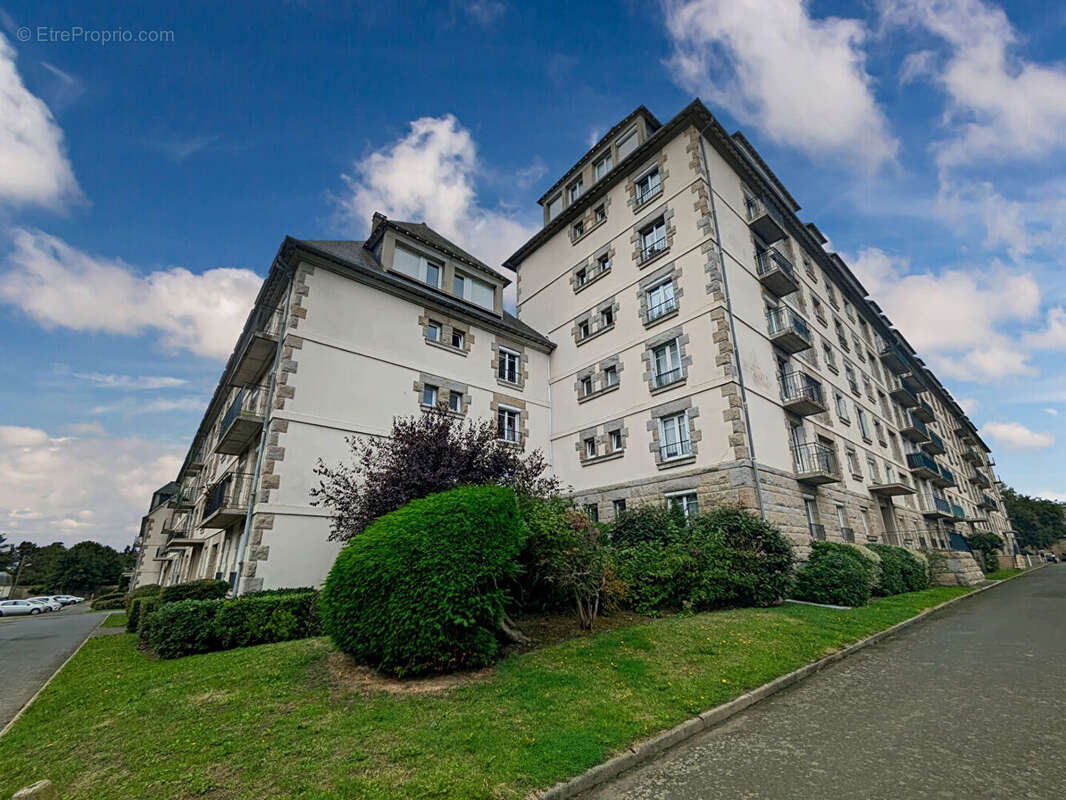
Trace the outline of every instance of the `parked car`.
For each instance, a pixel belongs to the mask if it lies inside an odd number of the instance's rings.
[[[36,597],[26,598],[30,603],[38,603],[45,607],[49,611],[58,611],[63,608],[62,604],[56,600],[51,596],[40,596]]]
[[[0,602],[0,617],[23,615],[35,615],[43,613],[45,609],[42,605],[24,600],[4,600]]]
[[[1044,556],[1045,561],[1049,563],[1056,563],[1058,558],[1052,553],[1045,553]]]
[[[55,600],[59,601],[63,606],[76,604],[82,602],[85,598],[71,595],[63,594],[59,595],[53,596]]]

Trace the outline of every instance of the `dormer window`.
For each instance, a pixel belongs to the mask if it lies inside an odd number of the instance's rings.
[[[443,266],[441,262],[426,257],[397,243],[394,251],[393,266],[394,270],[435,288],[441,288],[441,281],[443,270]]]
[[[595,163],[594,169],[595,177],[597,181],[601,180],[612,168],[612,158],[610,153],[607,153],[606,155]]]
[[[579,199],[583,192],[583,178],[579,178],[568,187],[569,204],[575,203]]]
[[[457,271],[453,278],[453,294],[458,297],[487,309],[492,310],[495,304],[495,287],[491,284],[474,277]]]
[[[560,194],[548,201],[548,217],[549,221],[555,218],[562,211],[562,195]]]
[[[637,138],[637,130],[635,126],[621,136],[617,141],[617,154],[619,162],[623,161],[626,157],[636,149],[638,143]]]

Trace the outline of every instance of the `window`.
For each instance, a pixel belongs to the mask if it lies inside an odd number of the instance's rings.
[[[457,272],[453,279],[453,294],[458,297],[490,310],[494,308],[495,294],[495,286],[485,281],[466,275]]]
[[[850,349],[845,330],[842,323],[839,319],[835,319],[834,324],[837,338],[839,343],[843,350],[848,351]]]
[[[638,206],[644,203],[651,197],[659,192],[661,188],[661,182],[658,167],[655,167],[636,181],[636,202]]]
[[[855,449],[851,447],[847,447],[845,451],[848,466],[852,474],[856,476],[861,476],[861,470]]]
[[[617,139],[617,156],[620,162],[636,149],[637,145],[637,131],[635,126]]]
[[[591,437],[584,440],[584,450],[586,458],[595,458],[596,454],[596,439]]]
[[[456,413],[462,413],[462,408],[463,394],[452,390],[449,395],[449,411]]]
[[[836,391],[835,396],[835,402],[838,415],[841,421],[847,423],[851,422],[848,415],[847,403],[843,395]]]
[[[849,386],[852,392],[857,395],[860,394],[860,391],[855,372],[851,364],[845,362],[845,372]]]
[[[864,374],[862,377],[864,390],[868,398],[872,401],[874,398],[873,386],[869,378]]]
[[[676,459],[691,454],[691,446],[686,413],[682,413],[660,418],[659,422],[660,444],[660,455],[662,460]]]
[[[839,527],[842,535],[847,541],[847,536],[846,531],[848,531],[846,513],[845,508],[843,504],[836,504],[836,511]]]
[[[676,310],[675,290],[672,278],[658,285],[647,291],[646,296],[648,312],[647,313],[648,321],[652,321]]]
[[[812,303],[815,316],[823,325],[828,324],[825,316],[824,307],[820,300],[812,294]]]
[[[607,386],[614,386],[618,384],[618,374],[617,367],[612,365],[605,368],[604,371],[604,381]]]
[[[863,439],[867,441],[871,441],[871,437],[868,420],[865,411],[860,406],[856,405],[856,410],[859,426]]]
[[[561,194],[551,199],[548,204],[548,217],[549,221],[555,218],[562,211],[562,198]]]
[[[436,406],[438,398],[438,387],[428,384],[423,385],[422,400],[422,405],[427,406]]]
[[[698,498],[695,492],[674,494],[666,496],[672,506],[681,509],[686,518],[699,513]]]
[[[616,517],[622,513],[626,511],[626,499],[616,499],[612,501],[613,511]]]
[[[850,302],[845,299],[843,303],[845,313],[848,319],[853,322],[855,321],[853,310]]]
[[[602,329],[614,325],[613,307],[608,307],[600,310],[600,328]]]
[[[598,511],[598,504],[585,504],[584,509],[586,514],[592,522],[599,522]]]
[[[609,432],[610,447],[612,452],[616,452],[623,449],[623,440],[621,430],[616,429]]]
[[[869,327],[867,323],[864,319],[860,318],[858,322],[860,329],[864,339],[868,342],[871,340],[870,331]]]
[[[606,206],[602,204],[597,206],[594,210],[594,216],[597,223],[604,221],[606,218]]]
[[[813,282],[817,283],[817,277],[812,263],[807,255],[803,253],[802,258],[802,264],[805,271]]]
[[[678,344],[676,339],[652,349],[652,361],[655,387],[660,387],[681,380],[682,374]]]
[[[520,411],[506,406],[500,406],[498,410],[498,415],[497,419],[498,427],[498,438],[505,441],[516,443],[520,441],[519,424]]]
[[[866,460],[868,473],[873,483],[880,483],[880,477],[876,462],[873,458],[868,456]]]
[[[883,445],[886,444],[886,441],[884,433],[884,429],[880,421],[875,419],[874,422],[874,426],[878,441]]]
[[[498,377],[502,380],[514,384],[519,384],[520,364],[520,354],[516,352],[500,347],[498,353]]]
[[[573,238],[576,239],[580,237],[584,234],[584,222],[579,220],[572,226],[572,230]]]
[[[581,392],[582,396],[588,396],[592,394],[594,390],[593,380],[591,376],[586,376],[581,379]]]
[[[610,153],[606,153],[599,161],[595,162],[594,169],[595,179],[598,181],[604,177],[612,168],[612,158]]]
[[[831,305],[836,309],[838,305],[833,287],[827,278],[825,283],[826,293],[828,299]]]
[[[665,220],[661,217],[640,231],[640,237],[642,248],[641,260],[645,261],[660,252],[664,251],[667,247],[666,227]]]
[[[458,349],[463,349],[465,340],[464,332],[453,328],[452,332],[451,341],[452,346]]]
[[[823,341],[823,353],[827,366],[834,372],[838,371],[835,360],[835,355],[830,344]]]
[[[854,349],[855,347],[856,354],[860,361],[865,361],[866,359],[865,352],[858,337],[854,334],[852,334],[852,342]]]
[[[588,279],[587,269],[581,268],[575,273],[575,277],[576,283],[579,287],[583,286],[587,283]]]
[[[442,271],[442,264],[430,260],[420,254],[397,243],[394,251],[393,264],[393,269],[399,272],[436,288],[440,288]]]
[[[596,262],[598,266],[598,273],[604,272],[610,269],[611,265],[611,262],[609,253],[604,253],[597,257]]]
[[[579,199],[583,192],[583,178],[579,178],[568,187],[568,195],[570,204],[572,204]]]
[[[588,320],[583,320],[578,323],[578,340],[583,339],[588,337],[590,333],[590,328]]]
[[[441,341],[442,331],[442,327],[440,323],[434,321],[430,321],[427,326],[426,337],[429,341],[439,342]]]

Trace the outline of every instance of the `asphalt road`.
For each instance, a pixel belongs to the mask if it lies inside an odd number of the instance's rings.
[[[68,606],[61,611],[30,616],[0,618],[0,730],[4,727],[102,620],[106,614],[102,612],[90,612],[88,602],[74,606]]]
[[[791,800],[958,799],[984,798],[1056,800],[1066,797],[1066,565],[1054,564],[972,598],[832,666],[812,678],[757,705],[730,720],[584,796],[585,800]]]

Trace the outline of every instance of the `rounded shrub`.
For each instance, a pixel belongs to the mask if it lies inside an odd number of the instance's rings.
[[[219,648],[215,628],[215,618],[224,601],[220,599],[206,600],[194,600],[190,599],[163,604],[146,615],[143,614],[144,604],[142,599],[142,618],[139,624],[140,640],[156,653],[160,658],[167,659],[208,652]]]
[[[888,596],[902,593],[908,591],[904,574],[909,558],[906,551],[902,548],[885,544],[875,544],[867,546],[881,557],[881,581],[875,593],[881,596]]]
[[[219,608],[214,623],[218,649],[229,649],[317,636],[321,631],[318,603],[318,593],[313,590],[276,590],[262,592],[224,601]]]
[[[618,577],[625,587],[624,594],[626,605],[639,613],[652,614],[661,609],[678,609],[690,602],[693,580],[696,576],[698,567],[696,555],[680,535],[677,542],[644,541],[616,550],[615,563]]]
[[[347,544],[339,554],[322,588],[320,604],[323,626],[337,648],[361,662],[399,676],[483,666],[492,662],[500,649],[497,635],[508,595],[502,585],[517,573],[517,561],[526,533],[512,490],[496,486],[462,487],[418,499],[376,520]]]
[[[118,593],[117,595],[103,596],[94,600],[91,605],[91,609],[95,611],[106,610],[120,610],[126,608],[126,601],[124,595]]]
[[[903,581],[907,592],[920,591],[930,587],[930,578],[928,561],[922,553],[904,549],[906,559],[903,563]]]
[[[621,549],[649,542],[655,542],[663,545],[676,540],[686,526],[686,521],[683,511],[675,505],[666,504],[660,505],[649,504],[621,512],[614,521],[610,530],[611,539],[614,545]]]
[[[806,566],[798,573],[793,597],[811,602],[855,607],[865,605],[870,599],[870,586],[867,570],[857,558],[837,549],[826,549],[819,553],[815,552]]]
[[[212,599],[219,599],[225,597],[229,590],[230,586],[226,581],[211,579],[203,579],[190,582],[168,586],[163,588],[159,596],[162,604],[191,599],[203,600]]]

